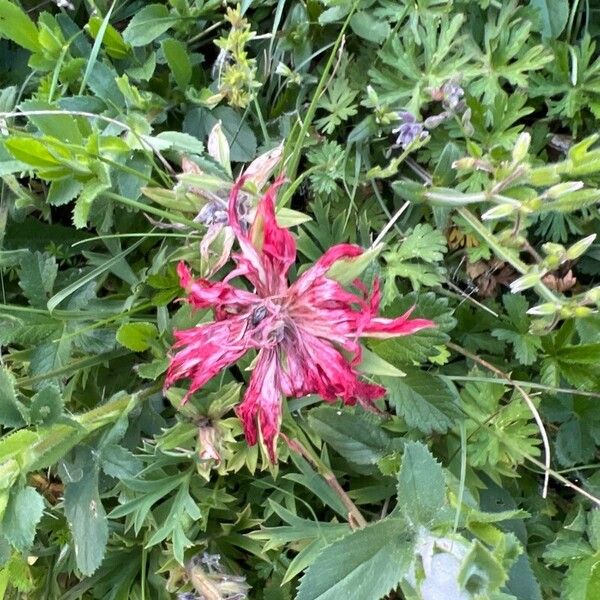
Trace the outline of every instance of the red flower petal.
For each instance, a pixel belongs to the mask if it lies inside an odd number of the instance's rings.
[[[276,446],[281,424],[281,392],[278,379],[278,363],[276,350],[261,350],[256,365],[251,377],[243,402],[237,407],[236,412],[243,425],[246,439],[249,445],[256,444],[258,437],[258,427],[272,462],[276,462]]]
[[[218,319],[224,318],[228,315],[250,310],[260,299],[253,293],[234,287],[229,284],[221,282],[212,282],[202,278],[194,280],[185,264],[181,262],[177,268],[181,285],[188,293],[188,301],[197,309],[214,308]]]
[[[184,404],[190,396],[224,368],[229,366],[241,358],[252,344],[251,340],[246,339],[244,335],[247,324],[247,318],[243,316],[196,327],[191,329],[175,331],[176,342],[173,348],[183,348],[171,357],[166,376],[164,387],[168,388],[175,382],[184,378],[191,379],[190,387],[183,400]]]

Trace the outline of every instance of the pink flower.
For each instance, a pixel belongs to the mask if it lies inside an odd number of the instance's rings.
[[[255,444],[260,434],[272,460],[276,459],[276,444],[280,428],[282,398],[317,394],[330,403],[338,399],[349,405],[359,402],[367,407],[386,392],[385,387],[361,381],[357,368],[361,358],[360,337],[386,337],[406,335],[434,325],[430,320],[409,318],[411,311],[395,319],[377,317],[380,300],[379,285],[376,280],[371,295],[360,281],[354,282],[355,290],[348,290],[326,275],[331,266],[341,259],[352,260],[364,252],[359,246],[342,244],[332,247],[291,285],[286,275],[296,259],[296,244],[292,234],[277,225],[275,214],[275,194],[284,181],[280,177],[268,190],[258,205],[254,222],[247,231],[240,222],[235,204],[244,181],[243,177],[235,184],[229,199],[229,219],[242,253],[233,255],[237,267],[221,282],[211,282],[205,279],[194,280],[185,264],[179,263],[178,272],[182,287],[186,289],[189,302],[197,309],[213,308],[215,321],[175,333],[176,340],[165,383],[166,388],[182,378],[189,378],[191,382],[184,401],[220,371],[236,362],[249,350],[256,350],[257,356],[244,400],[235,410],[242,422],[248,444]],[[233,287],[229,281],[239,276],[246,277],[254,291]]]

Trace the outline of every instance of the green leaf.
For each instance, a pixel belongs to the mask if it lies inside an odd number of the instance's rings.
[[[135,477],[139,474],[143,467],[142,461],[136,457],[127,449],[117,444],[110,444],[102,449],[101,458],[101,469],[108,475],[120,479],[131,478]]]
[[[94,178],[85,183],[73,209],[73,225],[79,229],[86,227],[91,208],[94,201],[100,194],[110,188],[109,184],[96,178]]]
[[[32,397],[31,404],[29,409],[30,415],[30,420],[32,424],[45,425],[50,425],[54,423],[61,417],[63,409],[64,403],[60,390],[55,384],[47,384]]]
[[[16,549],[22,552],[26,552],[32,546],[35,535],[36,527],[42,516],[44,507],[44,501],[42,497],[34,488],[28,486],[18,489],[12,490],[1,527],[2,533]]]
[[[363,413],[338,410],[333,407],[323,406],[311,411],[309,415],[309,423],[312,429],[326,442],[348,460],[357,464],[375,464],[390,450],[391,438],[374,420]]]
[[[429,525],[445,504],[445,486],[442,468],[429,451],[427,447],[419,442],[406,442],[401,467],[398,476],[398,506],[402,509],[405,516],[409,521],[423,525]]]
[[[183,127],[185,132],[203,139],[208,136],[213,127],[220,121],[225,136],[230,147],[230,160],[234,162],[248,162],[255,158],[257,150],[257,141],[254,133],[245,120],[231,107],[220,106],[211,111],[201,107],[187,112]]]
[[[58,266],[54,257],[44,253],[36,252],[26,254],[21,258],[19,276],[20,274],[19,285],[32,306],[39,308],[45,307],[52,290],[58,270]]]
[[[88,576],[92,575],[100,565],[103,559],[108,538],[108,526],[105,511],[98,490],[98,467],[92,458],[91,448],[79,451],[76,463],[64,468],[66,482],[64,496],[64,510],[73,538],[77,566],[83,575]],[[73,474],[74,480],[69,480],[68,472]]]
[[[192,67],[187,47],[183,42],[171,38],[161,42],[162,49],[170,69],[177,84],[180,88],[184,89],[189,85],[192,75]]]
[[[569,569],[564,581],[563,596],[569,600],[597,600],[600,596],[600,552],[597,553],[582,560]]]
[[[51,183],[46,201],[53,206],[61,206],[67,204],[76,198],[80,193],[83,187],[82,183],[72,178],[68,178],[64,179],[56,180]]]
[[[537,9],[541,22],[541,32],[544,38],[557,39],[564,29],[567,23],[569,15],[569,4],[568,0],[530,0],[530,6]]]
[[[389,393],[390,401],[394,406],[397,414],[403,417],[409,426],[427,434],[434,432],[444,433],[455,424],[457,420],[462,414],[458,401],[457,394],[453,391],[452,384],[438,376],[411,367],[406,369],[406,377],[385,380]]]
[[[150,4],[142,9],[134,15],[123,32],[123,37],[124,41],[134,47],[139,47],[149,44],[165,32],[179,20],[174,16],[169,16],[169,12],[166,6],[161,4]]]
[[[142,352],[150,348],[151,342],[158,337],[158,331],[155,324],[148,322],[141,322],[137,323],[126,323],[121,325],[117,331],[116,338],[121,345],[135,352]]]
[[[13,375],[6,369],[2,367],[0,370],[0,424],[9,427],[18,427],[24,425],[24,419],[17,398],[15,388],[15,380]]]
[[[447,338],[446,332],[452,329],[456,323],[448,307],[448,298],[437,297],[433,292],[418,295],[413,293],[402,296],[395,301],[386,312],[386,316],[394,316],[404,314],[407,310],[416,305],[410,318],[427,318],[435,322],[436,327],[422,330],[411,335],[381,340],[369,340],[369,347],[387,361],[403,370],[405,365],[426,360],[430,356],[437,354],[436,347],[442,345]]]
[[[504,583],[507,576],[505,570],[496,557],[482,544],[477,540],[475,540],[469,552],[463,561],[459,574],[458,580],[461,587],[472,592],[475,597],[488,597],[493,592],[498,590]]]
[[[318,557],[304,576],[298,590],[297,600],[379,600],[397,586],[410,570],[414,554],[414,541],[412,533],[403,519],[388,518],[357,531],[328,546]]]
[[[38,39],[38,31],[36,25],[16,3],[9,0],[0,0],[0,36],[4,37],[13,41],[17,44],[33,52],[39,52],[41,49]]]
[[[381,251],[382,246],[380,245],[374,248],[371,248],[360,255],[352,258],[344,258],[335,262],[326,272],[326,276],[337,281],[343,285],[349,285],[362,274],[365,269],[371,264]]]
[[[357,35],[362,38],[375,43],[382,43],[390,35],[390,27],[387,21],[376,17],[372,14],[365,11],[359,11],[353,15],[350,21],[350,26]]]
[[[357,369],[362,373],[373,375],[395,377],[402,377],[406,375],[405,373],[380,357],[378,355],[363,347],[361,353],[361,361]]]

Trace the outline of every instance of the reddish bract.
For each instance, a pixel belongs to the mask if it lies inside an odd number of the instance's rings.
[[[183,402],[220,371],[236,362],[249,350],[254,349],[258,354],[244,399],[236,411],[243,424],[247,442],[252,445],[257,442],[259,430],[272,461],[276,460],[276,445],[280,428],[282,398],[317,394],[330,403],[340,398],[346,404],[362,403],[366,406],[385,394],[385,387],[361,381],[357,367],[361,358],[359,338],[403,336],[435,325],[430,320],[409,318],[411,311],[395,319],[377,317],[380,300],[379,286],[376,280],[371,295],[361,282],[355,281],[356,292],[347,290],[338,282],[327,277],[327,272],[336,261],[359,257],[364,251],[356,245],[342,244],[332,247],[290,286],[286,273],[296,260],[296,243],[290,232],[278,226],[275,214],[275,195],[284,178],[276,180],[259,202],[254,222],[247,232],[240,223],[235,208],[239,191],[244,181],[242,177],[234,186],[229,201],[229,219],[242,251],[233,255],[237,267],[220,283],[202,279],[194,280],[183,262],[177,267],[181,283],[188,295],[188,301],[197,309],[213,308],[215,322],[176,332],[175,353],[171,358],[164,387],[187,377],[192,381]],[[246,278],[254,288],[252,292],[232,286],[229,281],[238,276]]]

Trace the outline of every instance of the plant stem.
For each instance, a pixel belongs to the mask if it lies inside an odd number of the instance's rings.
[[[544,482],[542,494],[543,499],[547,497],[550,470],[551,466],[551,453],[549,439],[544,425],[538,410],[533,402],[521,385],[511,380],[509,375],[493,365],[458,345],[448,341],[447,346],[451,349],[474,361],[495,374],[509,381],[521,395],[532,414],[540,432],[544,448]]]
[[[360,511],[339,483],[334,474],[327,466],[310,452],[299,440],[290,438],[283,434],[282,437],[286,442],[290,450],[295,452],[307,460],[325,480],[327,483],[338,496],[348,511],[348,521],[352,529],[364,528],[368,523]]]
[[[481,223],[477,217],[467,209],[463,207],[455,209],[463,218],[478,234],[490,247],[498,257],[511,265],[515,270],[524,275],[529,272],[528,266],[518,258],[504,248],[498,242],[493,234]],[[534,287],[538,294],[546,300],[555,304],[561,304],[560,299],[548,288],[540,281]]]

